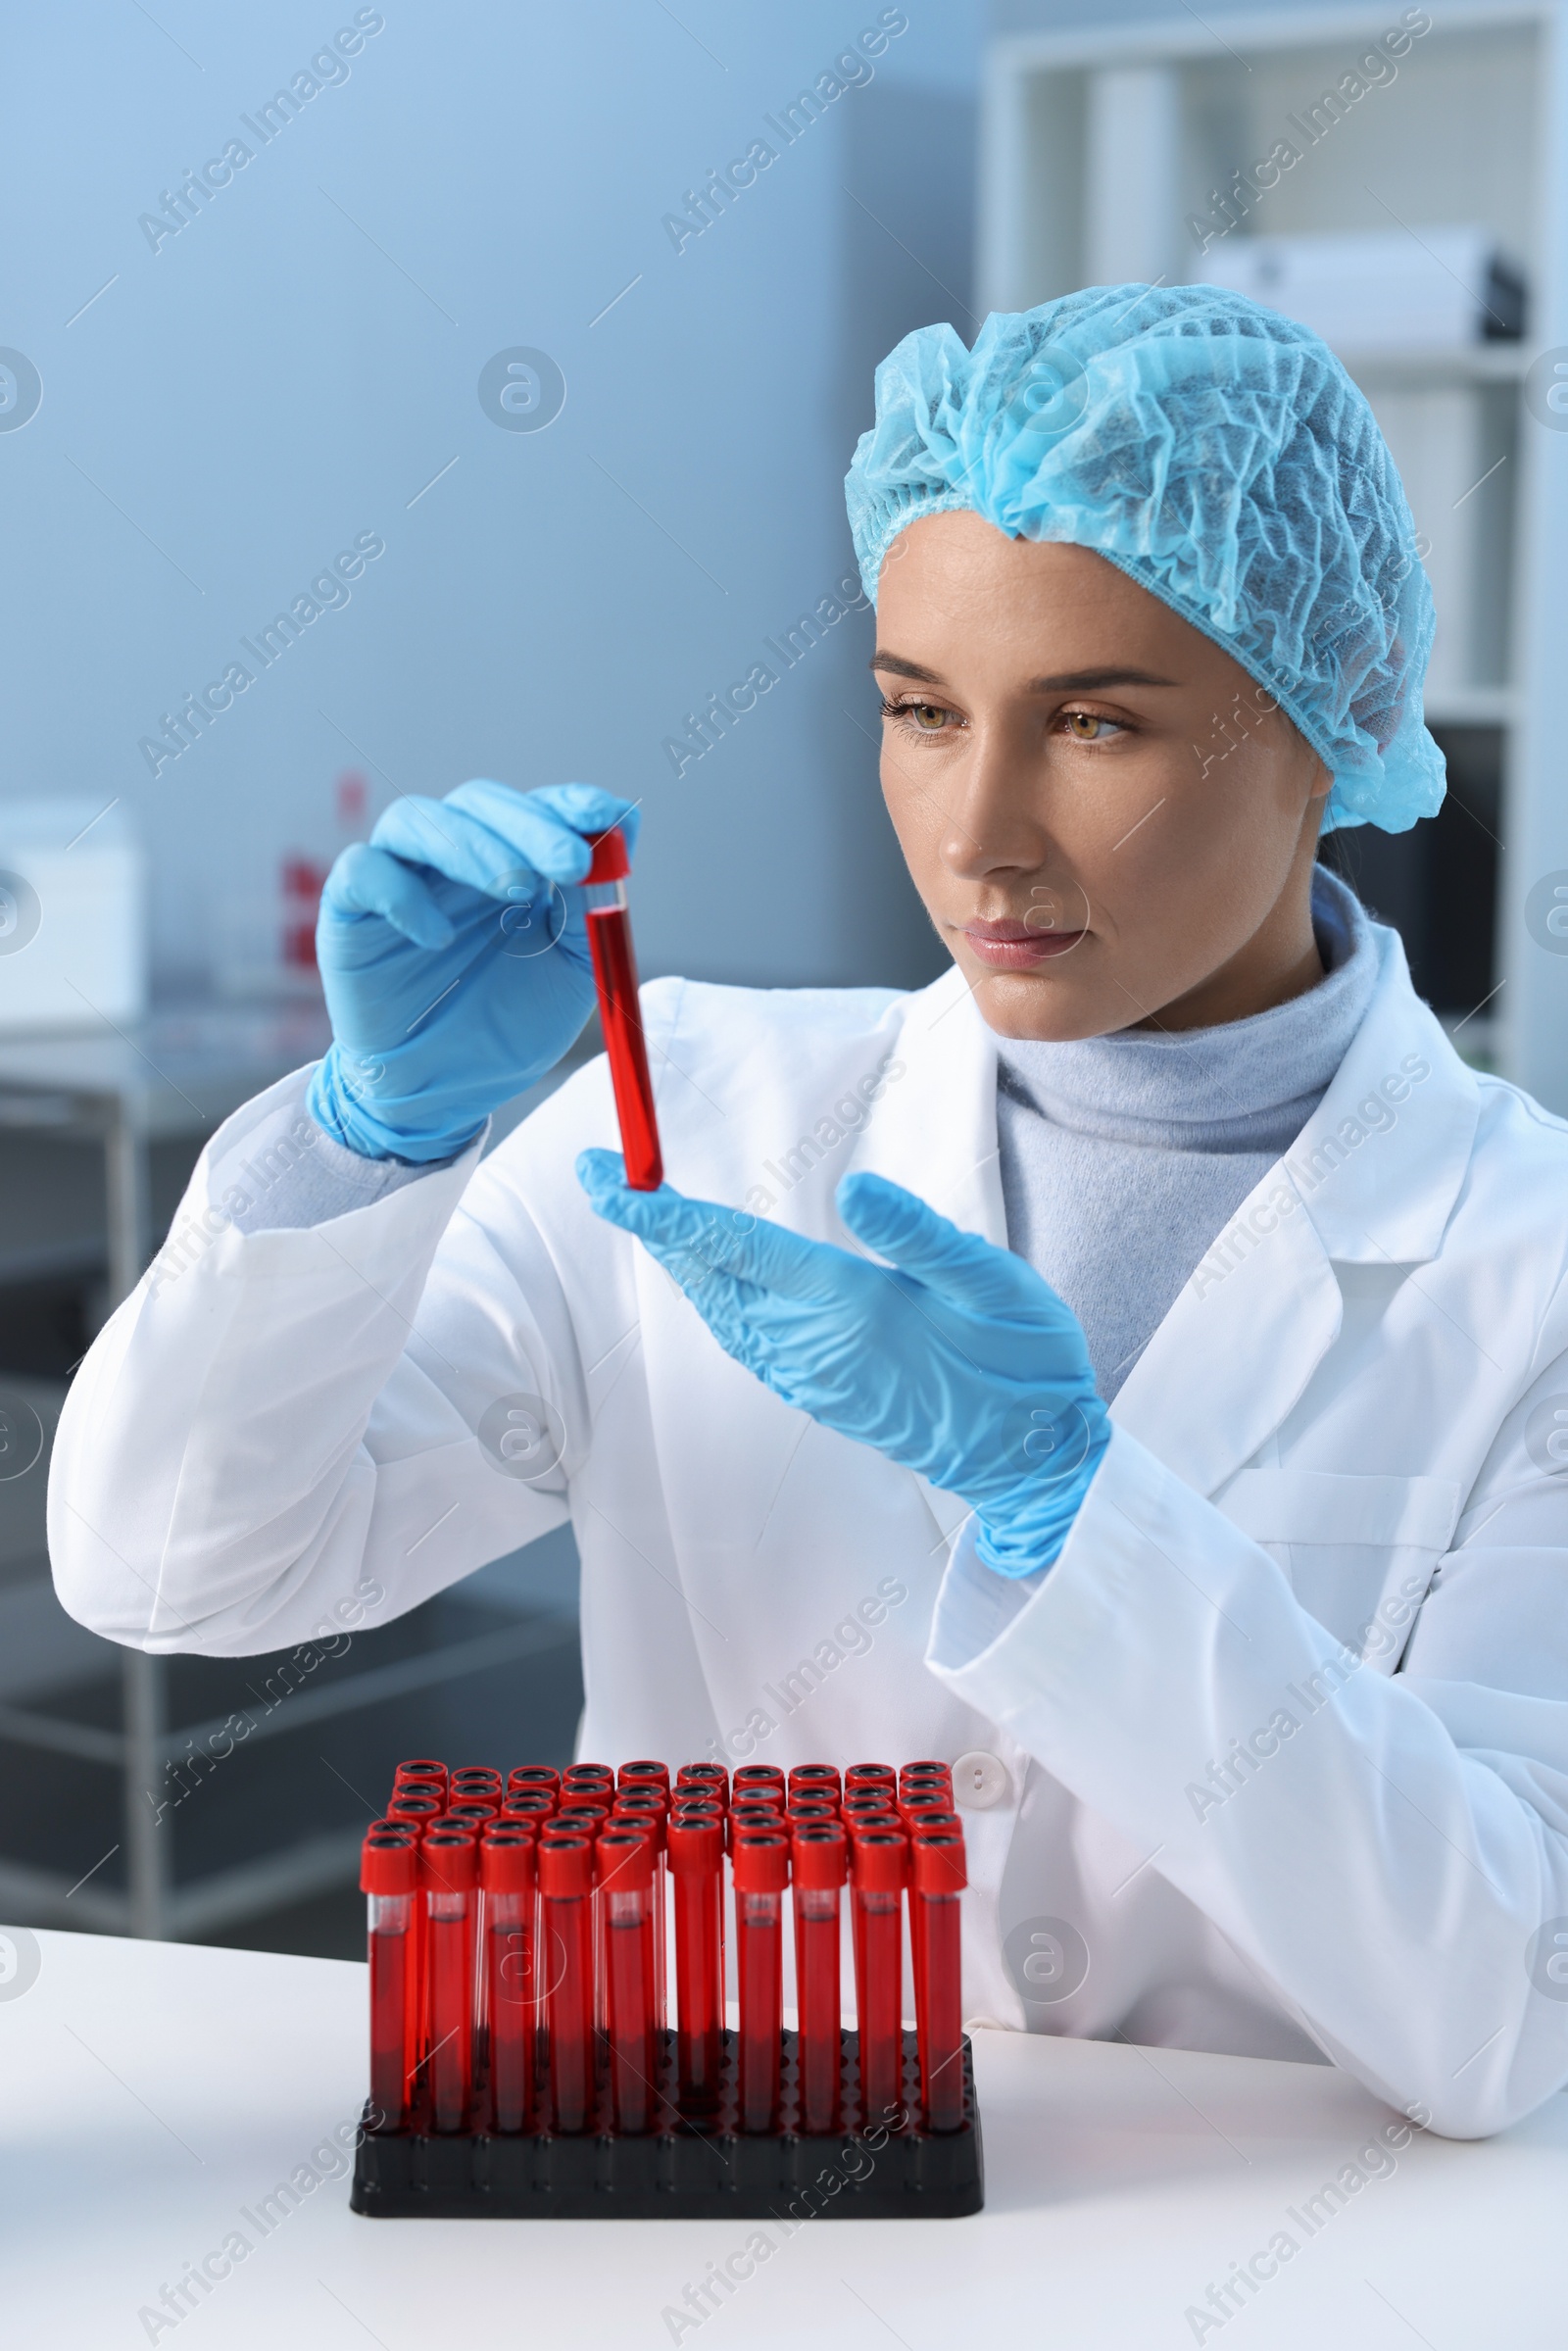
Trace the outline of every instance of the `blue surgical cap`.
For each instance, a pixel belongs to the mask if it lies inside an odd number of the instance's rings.
[[[1403,489],[1367,401],[1318,335],[1242,295],[1216,288],[1121,286],[1084,289],[1025,313],[988,317],[970,352],[948,324],[908,334],[876,370],[876,424],[860,438],[845,486],[862,585],[873,602],[886,551],[923,514],[970,510],[1011,536],[1093,548],[1211,639],[1273,695],[1335,777],[1324,827],[1371,823],[1395,833],[1435,812],[1444,797],[1444,757],[1423,723],[1422,685],[1435,629],[1432,601]]]

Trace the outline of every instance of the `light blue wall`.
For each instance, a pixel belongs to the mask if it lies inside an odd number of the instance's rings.
[[[1095,0],[1092,6],[1088,0],[990,0],[986,31],[997,34],[1019,31],[1065,32],[1183,19],[1190,24],[1197,15],[1200,25],[1215,27],[1214,38],[1220,46],[1227,17],[1252,21],[1271,14],[1343,13],[1344,0],[1212,0],[1200,14],[1181,0]]]
[[[524,786],[583,776],[646,798],[648,820],[635,903],[644,967],[768,983],[920,978],[939,959],[891,848],[875,788],[866,616],[850,616],[679,782],[660,747],[696,703],[744,674],[772,637],[850,572],[840,483],[880,350],[912,324],[947,316],[967,332],[978,0],[910,1],[908,30],[713,225],[677,255],[661,220],[880,15],[879,0],[803,0],[787,11],[700,0],[384,6],[384,30],[265,148],[242,124],[356,14],[327,0],[280,0],[263,12],[177,0],[88,0],[12,18],[0,141],[9,253],[0,341],[32,359],[45,386],[37,416],[0,440],[9,709],[0,795],[120,795],[154,852],[157,961],[165,981],[201,974],[235,889],[264,892],[283,851],[322,834],[337,771],[368,766],[376,802],[489,772]],[[381,535],[386,554],[156,782],[137,743],[363,531]],[[565,373],[565,408],[545,432],[501,431],[478,406],[479,369],[498,349],[544,348]],[[153,252],[137,218],[235,136],[257,152],[198,218]]]

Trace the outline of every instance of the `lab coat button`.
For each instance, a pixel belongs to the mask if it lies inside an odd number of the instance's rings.
[[[965,1809],[991,1809],[1010,1796],[1010,1783],[1006,1768],[997,1756],[982,1750],[974,1750],[961,1755],[953,1766],[954,1796],[956,1804]]]

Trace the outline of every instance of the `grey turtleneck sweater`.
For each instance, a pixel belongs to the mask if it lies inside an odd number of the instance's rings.
[[[1369,1006],[1378,961],[1372,931],[1355,898],[1321,866],[1314,876],[1312,918],[1327,977],[1315,988],[1270,1010],[1221,1027],[1168,1034],[1141,1030],[1068,1043],[999,1040],[998,1124],[1008,1243],[1061,1295],[1084,1328],[1100,1394],[1113,1399],[1207,1248],[1316,1110]]]

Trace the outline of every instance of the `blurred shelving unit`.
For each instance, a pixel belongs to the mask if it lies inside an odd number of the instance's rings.
[[[980,311],[1024,309],[1090,282],[1186,282],[1205,274],[1200,222],[1216,220],[1215,195],[1289,135],[1300,156],[1267,190],[1249,190],[1226,235],[1290,237],[1469,226],[1489,231],[1526,279],[1524,336],[1430,349],[1339,350],[1372,404],[1405,480],[1439,613],[1426,714],[1449,760],[1449,798],[1439,819],[1396,837],[1362,828],[1335,836],[1330,856],[1405,938],[1417,983],[1474,1059],[1519,1080],[1552,1109],[1568,1113],[1568,946],[1527,919],[1531,890],[1568,882],[1568,765],[1556,705],[1568,613],[1568,419],[1544,398],[1559,359],[1568,383],[1568,39],[1557,0],[1519,5],[1469,4],[1435,11],[1290,8],[1201,21],[1193,10],[1152,23],[997,38],[988,51],[982,122],[978,273]],[[1358,54],[1423,20],[1389,75],[1366,84],[1310,141],[1299,134],[1303,114],[1354,73]]]
[[[19,1922],[195,1940],[354,1881],[366,1806],[379,1800],[404,1739],[420,1748],[495,1734],[518,1707],[534,1722],[528,1751],[567,1753],[581,1698],[574,1602],[531,1588],[551,1562],[562,1587],[562,1544],[555,1540],[489,1569],[404,1618],[353,1638],[353,1661],[300,1687],[318,1665],[310,1642],[286,1656],[220,1660],[153,1655],[102,1641],[66,1618],[47,1580],[42,1494],[64,1388],[0,1372],[0,1748],[15,1800],[0,1827],[0,1913]],[[0,1202],[30,1203],[32,1225],[0,1249],[0,1286],[67,1273],[96,1282],[106,1314],[136,1287],[161,1221],[155,1201],[155,1153],[173,1151],[183,1173],[225,1116],[323,1050],[328,1033],[319,1004],[279,1008],[199,1004],[158,1011],[131,1031],[0,1036]],[[496,1117],[491,1147],[587,1055],[588,1036],[561,1066]],[[30,1431],[26,1476],[15,1478],[5,1456]],[[54,1150],[47,1200],[36,1200],[44,1149]],[[70,1166],[70,1147],[100,1171],[97,1185]],[[224,1767],[205,1788],[216,1745]],[[248,1761],[229,1768],[238,1737]]]

